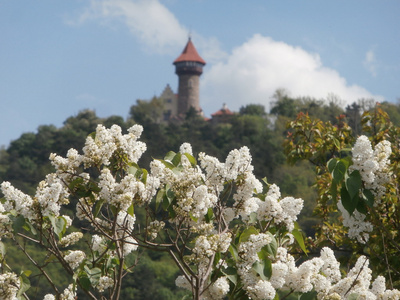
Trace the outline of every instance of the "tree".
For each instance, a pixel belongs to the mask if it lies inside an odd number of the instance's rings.
[[[241,107],[239,113],[243,115],[243,114],[259,116],[264,117],[266,116],[265,108],[263,105],[259,104],[249,104],[245,106],[243,106]]]
[[[316,181],[319,197],[315,212],[324,221],[317,229],[316,246],[329,245],[333,248],[349,254],[350,262],[361,253],[366,253],[369,257],[372,264],[371,268],[375,274],[384,274],[389,280],[389,286],[398,288],[400,284],[400,261],[398,257],[400,240],[398,220],[400,216],[399,211],[399,205],[398,182],[394,179],[399,176],[399,143],[398,139],[400,128],[393,125],[388,116],[378,105],[373,111],[366,111],[361,118],[362,129],[363,135],[356,139],[351,133],[350,127],[344,121],[344,116],[339,119],[339,126],[333,126],[329,122],[325,123],[319,120],[312,120],[306,115],[302,114],[288,126],[293,129],[285,145],[289,161],[293,163],[302,160],[309,160],[315,165]]]
[[[399,290],[386,290],[384,277],[378,277],[372,282],[367,256],[360,256],[352,269],[343,277],[333,251],[325,247],[321,249],[320,256],[307,259],[304,255],[307,251],[303,235],[296,222],[304,200],[281,196],[278,186],[268,183],[266,179],[258,180],[253,173],[252,157],[247,146],[231,151],[224,162],[201,152],[196,161],[190,143],[182,144],[178,153],[170,152],[163,158],[151,161],[150,172],[138,166],[138,161],[146,147],[139,139],[143,127],[134,124],[125,135],[119,126],[115,125],[108,129],[98,124],[95,133],[88,136],[82,154],[71,148],[64,157],[52,153],[51,160],[56,170],[40,183],[34,198],[22,193],[7,182],[0,184],[5,197],[0,208],[2,239],[11,239],[39,271],[54,291],[43,299],[73,299],[78,289],[91,299],[121,299],[123,280],[134,269],[142,251],[160,251],[169,254],[181,272],[174,282],[195,299],[283,299],[292,295],[297,298],[308,299],[316,296],[320,299],[355,299],[359,296],[368,299],[376,298],[399,299]],[[362,168],[357,167],[355,152],[353,169],[347,167],[341,174],[343,161],[332,156],[347,140],[345,124],[339,129],[314,121],[313,125],[305,118],[306,125],[311,126],[308,132],[327,139],[327,147],[312,151],[319,143],[308,144],[301,142],[296,155],[299,160],[303,152],[319,163],[328,153],[334,158],[328,165],[329,172],[335,174],[331,181],[351,196],[347,204],[342,196],[343,205],[351,217],[350,206],[359,190],[365,195],[367,181],[362,175]],[[8,268],[4,248],[0,246],[1,258],[0,292],[3,299],[28,298],[30,271],[24,270],[19,276]],[[50,261],[62,265],[71,283],[66,288],[57,286],[45,268]],[[40,245],[47,254],[43,262],[29,255],[30,243]],[[71,201],[75,206],[74,214],[84,225],[75,228],[76,221],[63,213],[63,208]],[[298,119],[293,125],[296,130],[296,139],[301,137],[302,120]],[[370,195],[366,195],[364,206],[367,210],[372,204]],[[301,262],[296,264],[296,258],[301,258]],[[381,165],[384,171],[387,161]],[[347,186],[342,183],[345,177]]]
[[[147,124],[148,122],[152,122],[158,124],[163,121],[164,105],[163,99],[154,97],[150,100],[152,101],[140,100],[138,98],[136,105],[132,106],[130,110],[130,116],[136,123],[143,124]]]

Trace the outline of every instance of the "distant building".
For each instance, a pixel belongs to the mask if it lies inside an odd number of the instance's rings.
[[[165,88],[160,97],[164,103],[164,114],[163,118],[165,122],[172,119],[183,119],[192,106],[199,114],[202,114],[202,110],[200,106],[199,95],[199,78],[203,71],[203,67],[207,63],[200,57],[190,37],[184,49],[181,54],[173,63],[175,66],[175,72],[178,76],[178,94],[174,93],[169,84]]]
[[[200,115],[204,115],[200,104],[199,93],[200,77],[206,64],[206,63],[198,53],[190,37],[187,43],[179,57],[174,60],[173,65],[175,65],[175,72],[178,76],[178,93],[174,93],[174,92],[168,83],[159,97],[163,102],[164,106],[163,119],[164,122],[172,120],[181,120],[185,118],[187,112],[192,108]],[[228,122],[234,114],[227,107],[225,103],[223,108],[212,115],[212,122],[216,124],[219,123]]]
[[[212,119],[211,120],[213,124],[225,123],[229,123],[234,115],[236,114],[230,110],[227,106],[226,103],[224,103],[222,108],[216,112],[211,115],[212,117]]]
[[[183,115],[187,113],[192,106],[200,115],[201,111],[199,100],[199,78],[203,71],[203,68],[206,63],[199,55],[190,38],[182,53],[173,63],[176,68],[175,72],[178,76],[179,80],[178,89],[178,115]]]

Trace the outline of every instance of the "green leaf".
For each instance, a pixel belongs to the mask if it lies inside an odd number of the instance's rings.
[[[161,161],[167,168],[172,170],[173,169],[176,167],[170,162],[165,160],[161,160]]]
[[[162,202],[165,195],[165,190],[166,189],[162,188],[158,190],[155,200],[156,204],[156,211],[158,211],[159,206]]]
[[[244,230],[240,236],[239,241],[239,243],[245,242],[249,239],[250,235],[255,234],[257,235],[259,233],[257,229],[255,227],[251,226]]]
[[[249,224],[255,224],[257,221],[257,214],[256,212],[252,212],[249,216]]]
[[[26,274],[30,274],[28,270],[27,272],[28,273],[24,272],[19,276],[20,282],[20,289],[18,290],[17,297],[19,297],[23,295],[31,286],[30,281],[27,275]]]
[[[213,263],[213,266],[216,267],[221,258],[221,254],[220,252],[216,252]]]
[[[174,201],[175,197],[175,195],[173,191],[172,191],[168,186],[165,194],[169,204],[170,204]]]
[[[25,228],[26,230],[31,232],[33,235],[37,235],[37,231],[35,227],[28,221],[27,221],[24,226],[24,230]]]
[[[178,166],[181,161],[181,153],[177,153],[172,160],[173,161],[171,161],[174,166]]]
[[[197,164],[197,162],[195,158],[191,155],[187,153],[184,153],[184,154],[188,159],[192,166],[195,167]]]
[[[98,202],[97,200],[94,206],[93,214],[95,218],[96,218],[101,210],[102,207],[105,200],[104,199],[100,199]]]
[[[252,267],[256,272],[256,273],[260,275],[260,278],[264,280],[268,280],[270,277],[272,273],[272,266],[271,261],[267,260],[263,260],[261,261],[256,261],[252,266]]]
[[[363,195],[364,199],[366,202],[366,203],[369,207],[373,207],[374,203],[374,197],[373,193],[369,190],[368,189],[364,189],[363,191]]]
[[[307,250],[305,246],[304,239],[302,232],[297,229],[293,229],[291,233],[292,233],[295,239],[305,254],[307,254]]]
[[[360,296],[356,293],[352,293],[352,295],[351,293],[347,299],[348,300],[357,300],[359,297]]]
[[[222,268],[221,270],[224,275],[235,285],[237,284],[237,271],[236,269],[232,267],[227,267],[229,268]]]
[[[128,164],[130,165],[129,166],[127,172],[128,170],[128,174],[136,175],[137,171],[140,170],[140,166],[139,168],[138,164],[132,162]]]
[[[361,213],[365,215],[368,212],[365,201],[358,201],[356,209]]]
[[[275,237],[271,234],[272,242],[264,246],[263,249],[265,249],[271,256],[275,257],[277,253],[278,245],[278,243]]]
[[[88,266],[84,266],[86,267],[84,268],[92,286],[96,285],[98,282],[101,276],[101,269],[96,267],[91,269],[90,270]]]
[[[134,216],[134,206],[132,203],[128,209],[127,208],[127,212],[130,216]]]
[[[64,218],[60,216],[55,219],[54,217],[51,219],[54,232],[58,235],[59,239],[61,239],[66,230],[66,224],[67,224],[65,219]]]
[[[339,151],[340,149],[340,143],[338,139],[334,138],[333,139],[334,144]]]
[[[9,215],[9,217],[11,220],[13,224],[12,223],[12,227],[15,232],[19,232],[23,227],[25,224],[25,218],[21,215],[15,217],[11,215]]]
[[[312,291],[305,293],[298,297],[300,298],[297,299],[302,300],[313,300],[317,298],[317,292],[315,291]]]
[[[238,251],[236,245],[232,244],[231,244],[229,248],[229,252],[230,252],[234,260],[237,261],[238,257]]]
[[[343,207],[347,210],[350,215],[352,215],[354,211],[357,206],[358,198],[356,198],[352,199],[345,186],[342,186],[341,191],[341,199]]]
[[[146,169],[142,168],[141,171],[142,169],[142,174],[141,181],[145,184],[146,184],[148,175],[148,171]]]
[[[361,187],[362,183],[361,176],[358,170],[354,170],[349,176],[345,176],[347,177],[345,182],[347,190],[351,198],[353,199],[354,197],[359,195],[359,191]]]
[[[86,272],[81,272],[80,274],[79,272],[78,278],[80,285],[84,290],[88,291],[91,287],[91,283],[89,278]]]
[[[171,161],[173,161],[171,160],[175,157],[176,153],[172,151],[168,152],[164,158],[164,160]]]
[[[76,177],[74,180],[73,179],[69,185],[69,187],[71,190],[75,190],[76,186],[81,185],[83,182],[83,178],[81,177]]]
[[[210,209],[209,207],[206,216],[205,214],[205,219],[207,223],[209,223],[214,219],[214,215],[213,210],[210,206]]]
[[[331,196],[333,201],[336,203],[337,199],[337,183],[334,181],[332,181],[330,190],[331,192]]]
[[[337,164],[338,160],[336,158],[332,158],[328,161],[327,166],[329,173],[332,173]]]
[[[347,170],[347,167],[343,160],[339,160],[334,168],[332,173],[333,179],[336,183],[340,183],[344,178]]]

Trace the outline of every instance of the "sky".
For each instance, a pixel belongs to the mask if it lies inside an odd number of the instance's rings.
[[[54,125],[60,128],[68,117],[77,115],[83,109],[93,109],[100,118],[116,115],[128,118],[130,108],[139,99],[148,99],[160,95],[168,83],[176,92],[178,81],[172,62],[180,55],[190,35],[199,53],[206,62],[200,81],[200,104],[208,117],[226,103],[230,109],[236,111],[248,104],[263,104],[268,112],[276,89],[285,89],[291,97],[309,96],[318,99],[336,99],[343,107],[361,99],[371,99],[396,103],[400,97],[400,0],[338,0],[332,1],[310,0],[252,0],[248,1],[230,0],[72,0],[64,1],[42,0],[36,1],[0,0],[0,145],[7,146],[26,132],[35,132],[40,125]]]

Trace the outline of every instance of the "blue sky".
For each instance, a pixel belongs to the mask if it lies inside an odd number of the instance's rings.
[[[35,132],[39,125],[53,124],[59,127],[65,119],[86,108],[94,109],[101,118],[116,114],[127,118],[131,106],[139,99],[147,99],[160,94],[168,83],[176,92],[177,80],[172,63],[185,46],[189,33],[199,53],[207,62],[201,80],[200,101],[206,116],[221,108],[224,102],[234,111],[249,103],[261,103],[269,109],[272,95],[279,88],[285,88],[291,96],[310,96],[325,100],[335,95],[343,106],[363,98],[394,102],[400,97],[400,2],[393,0],[377,1],[322,0],[289,1],[255,0],[251,1],[175,0],[148,0],[144,1],[116,0],[21,1],[15,0],[0,0],[0,145],[7,145],[25,132]]]

